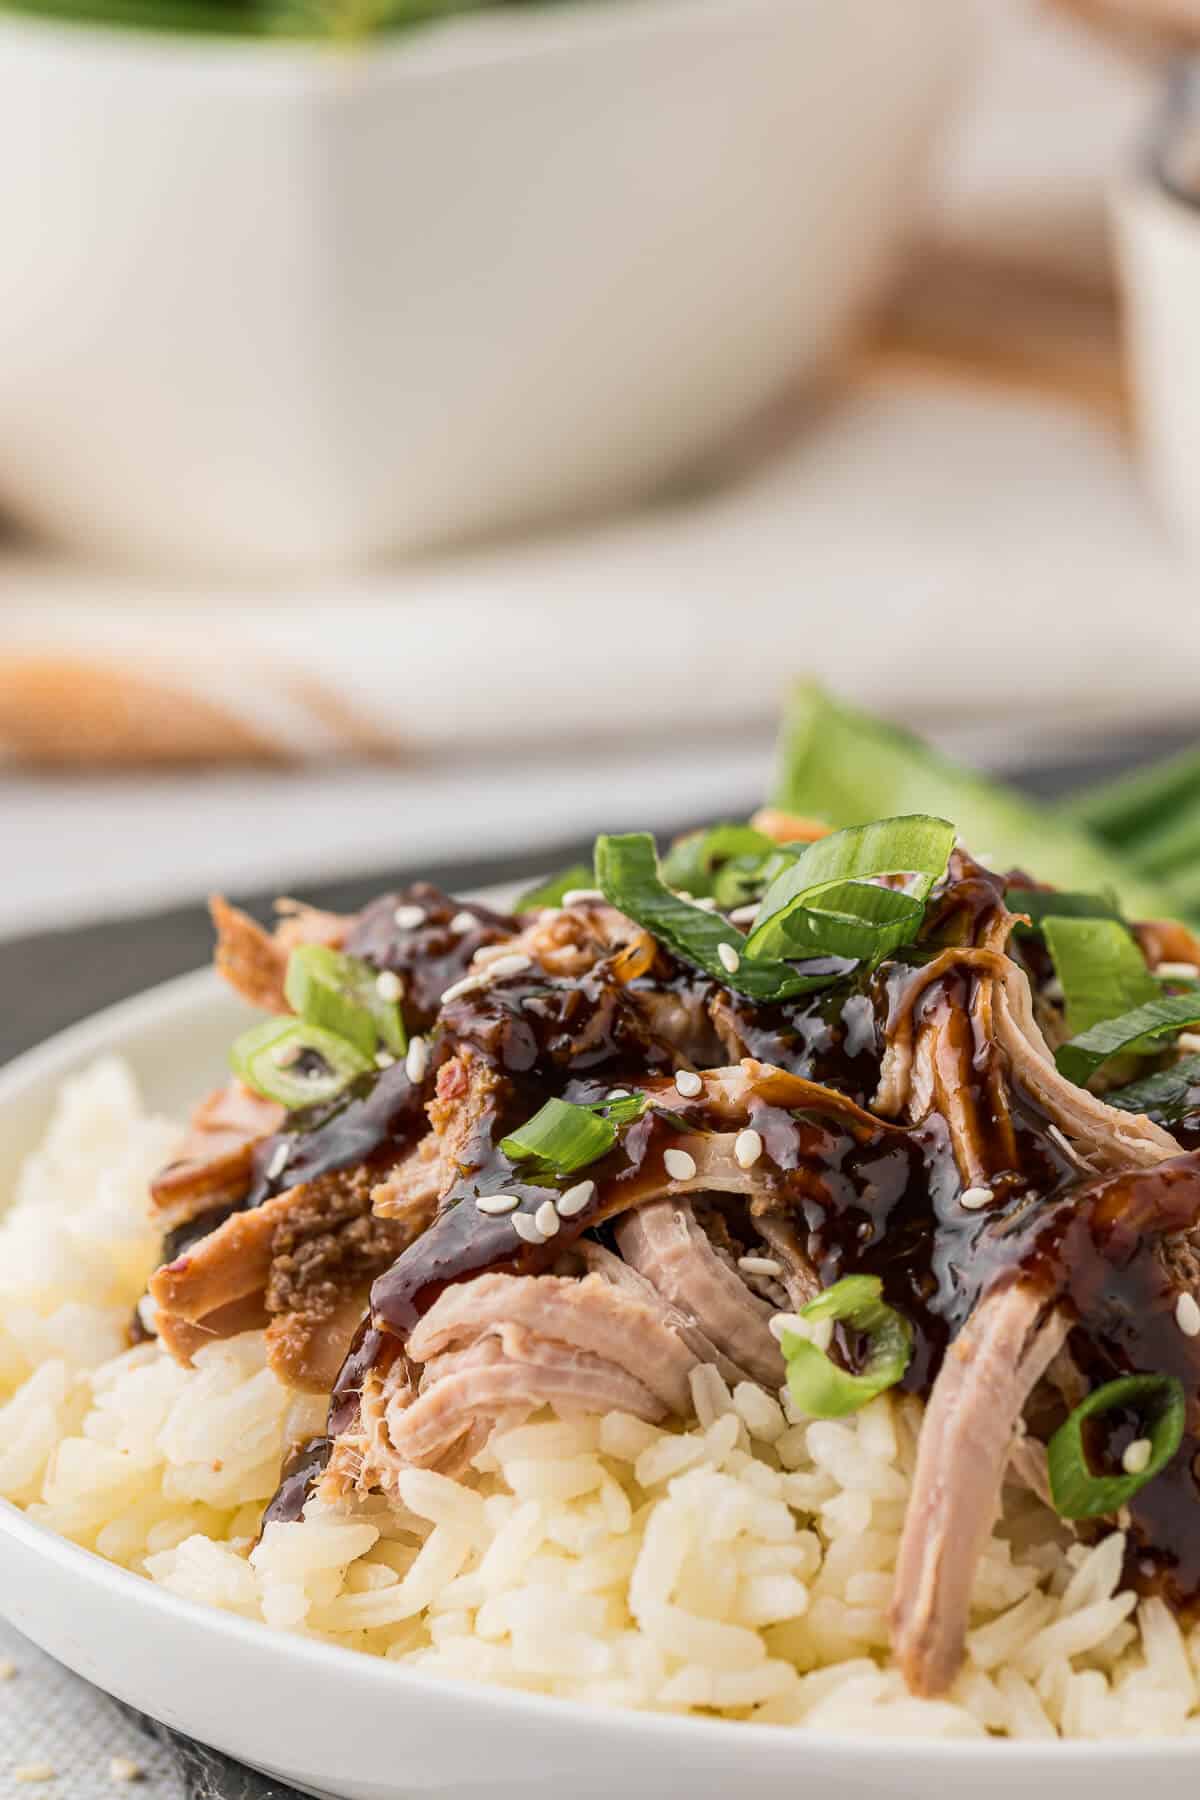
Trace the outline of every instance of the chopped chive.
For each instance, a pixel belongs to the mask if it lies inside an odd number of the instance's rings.
[[[364,961],[323,945],[298,946],[290,955],[285,978],[285,996],[295,1012],[310,1023],[341,1036],[365,1056],[372,1057],[380,1044],[393,1056],[403,1055],[408,1045],[401,1004],[380,987],[389,980]]]
[[[1071,1519],[1102,1517],[1116,1512],[1167,1466],[1180,1446],[1185,1426],[1186,1402],[1183,1385],[1177,1378],[1156,1373],[1119,1378],[1095,1390],[1074,1410],[1050,1440],[1047,1448],[1049,1477],[1053,1503],[1060,1516]],[[1141,1434],[1150,1440],[1150,1455],[1143,1469],[1122,1474],[1096,1475],[1089,1464],[1085,1441],[1086,1422],[1101,1419],[1107,1414],[1134,1411],[1142,1421]]]
[[[867,1339],[867,1353],[861,1372],[854,1374],[839,1366],[811,1340],[786,1330],[781,1341],[786,1364],[789,1391],[797,1407],[809,1417],[827,1419],[843,1417],[858,1410],[902,1379],[913,1352],[913,1330],[904,1316],[882,1300],[882,1281],[873,1276],[851,1276],[841,1279],[800,1310],[798,1317],[813,1324],[826,1320],[840,1321],[860,1333]]]
[[[374,1067],[373,1061],[344,1038],[315,1024],[293,1018],[273,1018],[243,1032],[231,1046],[231,1068],[251,1090],[292,1110],[334,1098],[350,1081]]]

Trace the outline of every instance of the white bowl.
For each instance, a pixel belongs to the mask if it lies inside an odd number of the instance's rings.
[[[795,1800],[804,1793],[826,1800],[929,1800],[932,1795],[1008,1800],[1014,1792],[1063,1800],[1124,1800],[1151,1781],[1156,1800],[1191,1800],[1200,1776],[1200,1746],[1195,1739],[1156,1742],[1019,1744],[858,1738],[710,1721],[599,1711],[579,1704],[440,1680],[352,1652],[274,1633],[266,1627],[191,1604],[59,1538],[0,1501],[0,1611],[43,1648],[98,1685],[165,1723],[306,1789],[355,1800],[414,1800],[421,1794],[497,1800],[727,1799],[736,1792],[761,1800]],[[6,1191],[21,1155],[41,1137],[60,1080],[101,1052],[114,1050],[131,1059],[151,1106],[179,1113],[210,1081],[246,1012],[207,971],[163,986],[62,1035],[0,1073],[0,1195]]]
[[[598,0],[482,13],[355,51],[109,32],[0,15],[0,501],[19,519],[83,550],[150,565],[253,573],[338,565],[557,512],[636,498],[688,466],[797,377],[813,373],[875,290],[921,192],[922,165],[962,42],[961,0]]]
[[[1200,340],[1196,327],[1200,298],[1200,205],[1173,192],[1145,165],[1119,183],[1113,194],[1115,237],[1123,288],[1126,348],[1134,386],[1140,451],[1147,483],[1162,516],[1176,538],[1194,556],[1200,553]]]

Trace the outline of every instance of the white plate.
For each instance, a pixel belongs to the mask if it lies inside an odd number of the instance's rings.
[[[596,0],[592,5],[500,7],[340,53],[330,47],[110,31],[0,14],[0,495],[14,517],[86,552],[171,568],[278,574],[354,563],[523,521],[640,498],[712,452],[794,380],[826,367],[850,324],[874,297],[920,204],[927,151],[961,61],[966,8],[952,0]]]
[[[433,1679],[369,1657],[298,1639],[186,1602],[68,1543],[0,1501],[0,1609],[35,1642],[85,1677],[168,1725],[307,1789],[359,1800],[398,1800],[424,1794],[487,1795],[489,1800],[643,1800],[670,1794],[693,1800],[724,1800],[743,1788],[755,1800],[797,1800],[798,1795],[921,1800],[952,1791],[987,1800],[1054,1792],[1057,1800],[1129,1800],[1134,1783],[1152,1779],[1156,1800],[1190,1799],[1200,1774],[1197,1742],[1021,1745],[858,1739],[698,1720],[602,1712],[571,1703]],[[0,1073],[0,1192],[44,1128],[58,1083],[99,1053],[115,1050],[131,1060],[151,1107],[179,1113],[210,1082],[245,1011],[207,972],[173,981],[63,1034]]]

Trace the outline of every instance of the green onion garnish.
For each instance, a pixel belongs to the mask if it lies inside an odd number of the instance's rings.
[[[553,1098],[521,1127],[501,1140],[500,1148],[513,1162],[531,1159],[561,1175],[568,1175],[606,1155],[617,1143],[617,1125],[591,1108]]]
[[[597,883],[614,906],[656,936],[678,955],[736,991],[758,1000],[778,1000],[828,985],[831,975],[807,975],[779,962],[750,958],[743,935],[719,916],[681,899],[660,878],[653,838],[648,833],[598,837],[595,858]]]
[[[400,1000],[387,991],[392,983],[399,989],[398,977],[377,971],[364,961],[320,944],[300,946],[290,954],[285,980],[285,996],[293,1010],[303,1019],[343,1038],[368,1058],[374,1056],[380,1044],[392,1055],[403,1055],[408,1045]]]
[[[594,870],[587,865],[576,864],[523,893],[513,906],[513,912],[518,915],[542,909],[560,906],[565,895],[573,890],[588,889],[595,885]]]
[[[1081,1087],[1111,1058],[1126,1050],[1149,1050],[1159,1043],[1192,1025],[1200,1024],[1200,988],[1190,993],[1160,997],[1094,1026],[1073,1038],[1057,1050],[1055,1059],[1060,1073]]]
[[[744,902],[766,860],[777,853],[779,845],[747,824],[724,823],[686,836],[671,847],[662,865],[663,879],[669,887],[689,893],[695,898],[714,897],[720,904],[731,907]]]
[[[1005,898],[1010,911],[1027,916],[1031,923],[1016,925],[1017,936],[1041,932],[1042,924],[1047,917],[1105,918],[1124,922],[1114,895],[1055,890],[1047,891],[1008,886]]]
[[[1148,971],[1143,954],[1127,926],[1111,918],[1047,916],[1042,919],[1042,931],[1063,990],[1068,1030],[1077,1035],[1129,1011],[1158,996],[1159,988]]]
[[[874,962],[917,935],[933,883],[944,873],[956,832],[950,821],[920,814],[875,821],[816,840],[786,866],[766,891],[748,935],[746,949],[750,957],[836,954]],[[906,891],[874,886],[870,878],[901,873],[914,877]]]
[[[230,1058],[234,1074],[256,1093],[292,1109],[331,1099],[357,1076],[373,1068],[375,1063],[344,1038],[313,1024],[293,1018],[272,1018],[242,1033],[232,1044]]]
[[[617,1098],[606,1098],[599,1101],[584,1103],[586,1110],[603,1115],[611,1124],[620,1127],[633,1122],[645,1113],[650,1104],[648,1095],[640,1091],[623,1093]]]
[[[790,1394],[797,1407],[809,1417],[828,1419],[842,1417],[860,1409],[880,1393],[901,1381],[913,1353],[913,1332],[906,1318],[882,1300],[882,1282],[878,1277],[857,1275],[843,1278],[799,1310],[799,1317],[811,1323],[837,1319],[865,1335],[869,1343],[862,1372],[854,1375],[833,1362],[816,1344],[793,1332],[783,1332],[782,1343]]]
[[[882,817],[923,812],[953,819],[967,844],[980,847],[993,867],[1025,866],[1036,869],[1040,877],[1068,889],[1091,892],[1116,891],[1131,917],[1179,916],[1170,892],[1061,812],[1041,806],[1001,783],[955,763],[912,735],[842,704],[813,683],[796,688],[786,709],[780,735],[778,770],[770,802],[785,811],[819,816],[834,826],[851,826]]]
[[[1183,1058],[1169,1068],[1144,1077],[1116,1090],[1109,1090],[1104,1097],[1106,1104],[1134,1113],[1150,1113],[1167,1126],[1182,1122],[1184,1118],[1200,1109],[1192,1096],[1192,1088],[1200,1088],[1200,1055],[1191,1055]]]
[[[1166,1467],[1180,1446],[1185,1428],[1186,1404],[1183,1384],[1173,1376],[1150,1374],[1119,1378],[1097,1389],[1074,1410],[1048,1443],[1048,1470],[1053,1503],[1060,1516],[1071,1519],[1100,1517],[1114,1513]],[[1142,1435],[1149,1439],[1150,1453],[1144,1465],[1135,1472],[1118,1475],[1095,1475],[1089,1466],[1083,1435],[1086,1421],[1124,1410],[1135,1410],[1144,1422]]]

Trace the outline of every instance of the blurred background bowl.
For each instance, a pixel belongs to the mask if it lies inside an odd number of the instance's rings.
[[[925,159],[960,56],[959,0],[594,0],[575,6],[491,11],[351,48],[155,35],[6,16],[0,31],[0,502],[16,520],[78,550],[148,567],[266,575],[335,566],[646,495],[687,470],[792,382],[815,374],[874,295],[919,204]]]

